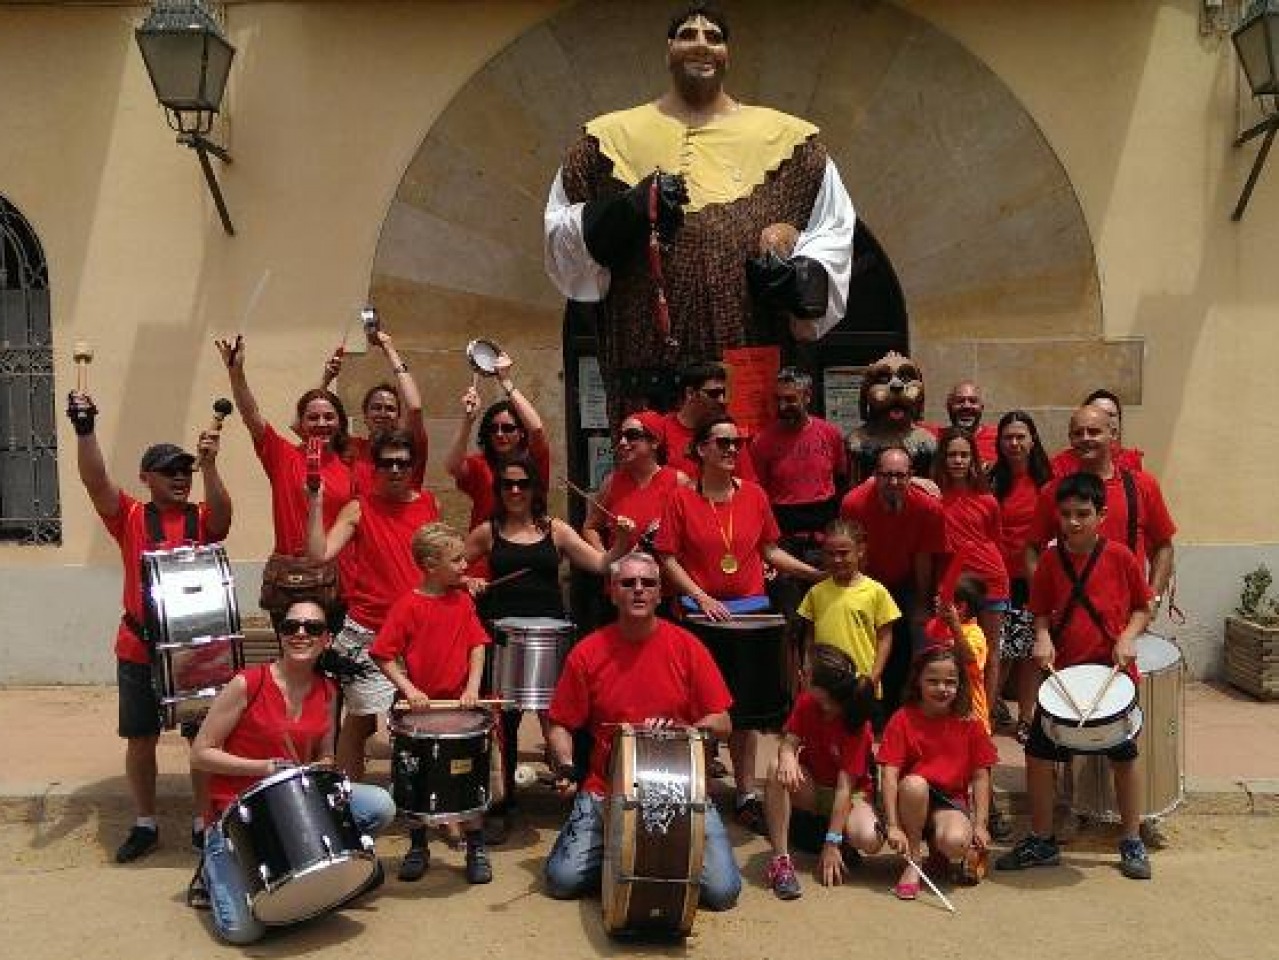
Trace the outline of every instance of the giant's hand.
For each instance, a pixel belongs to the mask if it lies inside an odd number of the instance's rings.
[[[657,211],[657,229],[662,242],[670,244],[683,224],[683,205],[689,201],[687,186],[681,175],[656,172],[646,177],[633,187],[619,194],[590,201],[585,205],[582,216],[583,239],[588,251],[597,262],[611,269],[623,262],[634,253],[647,237],[650,229],[649,205],[651,188],[656,178],[658,196]]]

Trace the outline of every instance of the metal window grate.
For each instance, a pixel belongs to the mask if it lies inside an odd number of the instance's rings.
[[[25,217],[0,195],[0,542],[34,545],[61,544],[61,532],[54,399],[53,361],[47,264],[39,241]]]

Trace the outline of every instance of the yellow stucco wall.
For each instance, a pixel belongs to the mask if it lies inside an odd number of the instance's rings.
[[[161,436],[191,442],[226,381],[209,340],[232,329],[265,269],[271,277],[249,327],[248,369],[264,410],[278,424],[365,294],[379,227],[407,162],[453,93],[502,46],[563,6],[562,2],[233,4],[230,33],[239,50],[229,93],[227,140],[236,163],[218,170],[240,236],[223,236],[193,155],[172,143],[130,34],[144,7],[0,6],[0,191],[28,217],[43,241],[50,264],[60,396],[70,382],[69,344],[87,338],[98,350],[90,378],[103,410],[101,437],[113,472],[128,484],[140,448]],[[1270,372],[1271,310],[1279,301],[1279,274],[1271,263],[1279,229],[1279,174],[1267,171],[1240,226],[1227,220],[1253,153],[1229,149],[1236,120],[1236,79],[1228,39],[1199,37],[1197,2],[909,0],[903,6],[935,22],[992,67],[1034,115],[1074,183],[1097,247],[1107,335],[1146,339],[1144,402],[1129,417],[1128,430],[1163,480],[1186,542],[1278,542],[1279,520],[1266,501],[1279,460]],[[116,560],[75,479],[70,429],[61,424],[64,549],[0,548],[0,566],[108,564]],[[269,545],[266,488],[241,426],[231,424],[223,464],[239,513],[230,548],[237,558],[261,557]]]

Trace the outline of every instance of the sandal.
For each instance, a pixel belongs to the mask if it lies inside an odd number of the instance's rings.
[[[905,901],[917,900],[920,890],[920,885],[917,881],[913,883],[898,883],[891,889],[897,899]]]

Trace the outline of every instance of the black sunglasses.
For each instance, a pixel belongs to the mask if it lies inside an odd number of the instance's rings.
[[[645,440],[652,440],[652,435],[646,430],[639,428],[628,428],[620,431],[618,435],[618,441],[625,441],[631,443],[636,443]]]
[[[500,485],[503,490],[527,490],[533,488],[533,479],[527,478],[501,478]]]
[[[186,477],[191,477],[193,474],[193,465],[183,465],[173,464],[158,468],[154,472],[169,478]]]
[[[646,577],[629,577],[627,578],[622,578],[617,581],[621,588],[633,590],[641,587],[649,591],[655,589],[660,585],[660,581],[656,578]]]
[[[397,458],[379,457],[374,461],[377,469],[387,471],[407,471],[411,469],[413,460],[404,458]]]
[[[727,395],[727,388],[702,388],[698,391],[706,397],[713,400],[723,400]]]
[[[280,622],[280,635],[285,636],[294,635],[300,630],[304,631],[309,637],[318,637],[324,635],[328,630],[328,624],[323,620],[302,620],[291,618],[286,618]]]
[[[506,422],[497,422],[489,424],[489,430],[490,434],[511,434],[518,433],[522,427],[517,424]]]
[[[737,437],[715,436],[710,438],[719,450],[723,452],[735,451],[741,447],[743,438]]]

